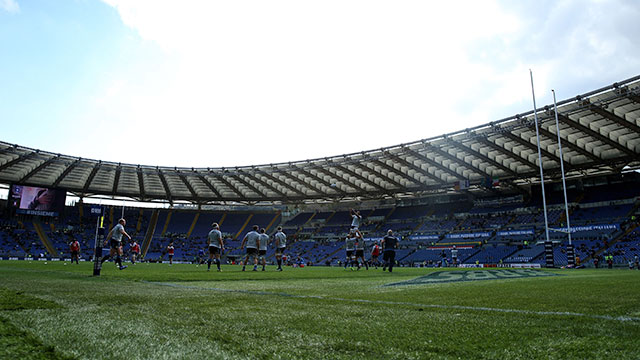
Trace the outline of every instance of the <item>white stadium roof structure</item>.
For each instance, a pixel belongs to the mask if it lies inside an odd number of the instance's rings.
[[[468,192],[481,196],[498,190],[484,187],[488,179],[499,179],[501,191],[517,191],[525,184],[540,183],[533,110],[529,112],[449,134],[384,148],[330,157],[283,163],[223,168],[166,167],[118,163],[81,158],[0,142],[0,183],[62,188],[79,197],[105,196],[143,201],[188,202],[196,204],[275,204],[347,201],[369,199],[416,197],[451,191],[457,182],[469,182]],[[602,174],[619,173],[624,169],[640,169],[640,75],[558,103],[559,130],[562,141],[564,166],[567,177],[578,177]],[[540,125],[540,138],[545,179],[559,179],[560,163],[553,105],[537,109]]]

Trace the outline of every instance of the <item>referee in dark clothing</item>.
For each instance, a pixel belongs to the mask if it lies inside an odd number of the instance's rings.
[[[397,249],[399,240],[394,236],[392,230],[388,230],[387,235],[382,239],[383,257],[384,264],[383,271],[388,267],[391,273],[395,262],[395,249]]]

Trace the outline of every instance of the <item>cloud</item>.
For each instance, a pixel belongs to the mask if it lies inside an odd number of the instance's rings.
[[[143,162],[186,165],[251,164],[319,157],[391,145],[462,129],[526,111],[532,108],[528,68],[534,71],[540,107],[549,101],[548,90],[553,87],[566,98],[635,74],[640,64],[640,55],[631,38],[638,32],[638,7],[632,2],[592,2],[574,1],[518,2],[326,1],[322,2],[274,1],[215,2],[199,1],[168,2],[103,0],[117,10],[124,24],[138,33],[141,43],[154,44],[159,50],[153,58],[142,53],[111,69],[113,75],[95,96],[96,110],[114,122],[125,124],[130,131],[144,133],[148,139],[179,138],[183,144],[175,148],[160,145],[157,152],[143,151],[144,144],[139,144]]]
[[[15,14],[20,12],[20,8],[18,4],[15,0],[0,0],[0,9],[4,10],[10,13]]]

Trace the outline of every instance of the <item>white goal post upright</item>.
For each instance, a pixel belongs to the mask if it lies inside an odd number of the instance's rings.
[[[537,114],[537,110],[535,94],[534,89],[533,76],[530,68],[531,87],[532,91],[533,105],[533,110],[535,122],[536,135],[538,154],[542,195],[544,216],[545,224],[546,242],[550,242],[549,235],[549,230],[547,212],[546,203],[546,199],[544,183],[543,166],[541,152],[540,144],[539,127],[538,129],[539,124]]]
[[[571,233],[570,221],[569,216],[568,201],[565,176],[563,155],[561,143],[560,129],[559,124],[557,108],[557,104],[555,90],[552,89],[551,91],[553,95],[554,107],[555,122],[558,141],[559,152],[561,173],[563,188],[565,208],[566,226],[566,232],[568,236],[568,246],[567,251],[568,263],[571,265],[575,265],[575,259],[572,242]]]

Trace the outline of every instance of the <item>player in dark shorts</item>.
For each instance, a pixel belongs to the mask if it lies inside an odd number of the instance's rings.
[[[252,231],[248,232],[243,239],[242,243],[240,248],[242,249],[246,246],[246,254],[243,262],[243,266],[242,271],[245,271],[246,266],[249,259],[251,258],[254,264],[253,271],[257,271],[258,255],[258,249],[260,245],[260,235],[258,232],[259,226],[254,225]]]
[[[105,247],[109,242],[110,246],[110,254],[104,256],[101,260],[102,263],[109,259],[109,258],[114,257],[117,265],[120,270],[127,268],[127,266],[123,266],[121,258],[122,254],[122,236],[125,235],[131,241],[131,236],[123,229],[126,224],[126,220],[122,218],[118,220],[118,224],[113,227],[107,235],[104,242]]]
[[[268,247],[269,240],[269,236],[266,233],[266,229],[261,227],[260,231],[260,235],[259,254],[259,261],[262,265],[262,271],[265,271],[266,261],[266,255]]]
[[[347,266],[350,266],[351,270],[354,270],[353,265],[355,262],[355,247],[357,240],[356,234],[356,230],[351,230],[345,239],[345,244],[346,256],[344,268],[346,270]]]
[[[395,249],[397,249],[399,240],[393,236],[393,231],[388,229],[387,235],[382,239],[383,257],[384,264],[383,269],[384,272],[388,266],[389,272],[393,272],[392,271],[395,261]]]
[[[169,260],[169,264],[170,266],[172,265],[172,261],[174,254],[175,250],[172,240],[167,247],[167,251]]]
[[[282,262],[284,252],[286,248],[286,234],[282,232],[282,227],[277,227],[277,231],[274,235],[274,240],[276,248],[275,254],[278,266],[277,271],[282,271]]]
[[[75,240],[71,242],[70,246],[71,260],[71,262],[72,264],[75,259],[76,264],[79,264],[78,259],[79,259],[80,245],[76,238]]]
[[[211,224],[213,229],[209,232],[208,237],[209,258],[207,262],[208,266],[208,271],[210,270],[211,264],[213,260],[217,266],[218,271],[221,272],[220,261],[220,256],[224,250],[224,246],[223,237],[219,227],[219,224],[215,222]]]
[[[364,255],[365,243],[363,238],[360,232],[359,231],[355,231],[356,236],[355,255],[355,261],[357,265],[357,269],[360,270],[361,266],[359,261],[357,260],[359,259],[361,260],[367,271],[368,269],[368,265],[365,259]]]

